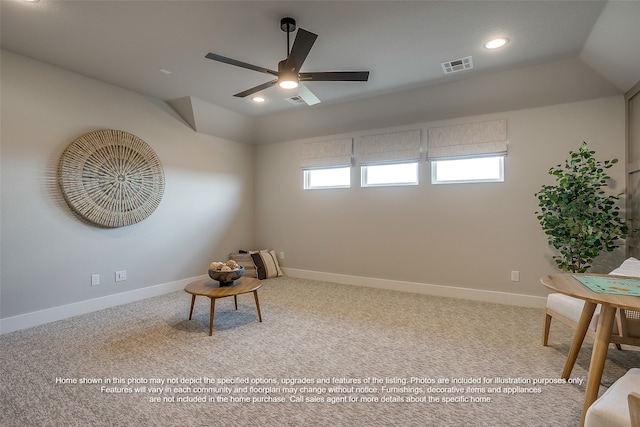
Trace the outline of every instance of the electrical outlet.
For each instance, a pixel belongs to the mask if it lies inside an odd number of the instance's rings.
[[[280,258],[282,261],[285,257],[285,254],[282,250],[280,253]]]
[[[519,282],[520,280],[520,272],[518,271],[511,271],[511,281],[515,282]]]
[[[127,280],[126,270],[122,270],[120,271],[116,271],[115,274],[115,280],[116,282],[125,281]]]
[[[98,274],[92,274],[91,277],[91,285],[94,286],[98,286],[100,283],[100,275]]]

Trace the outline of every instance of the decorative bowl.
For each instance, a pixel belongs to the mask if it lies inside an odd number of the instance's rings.
[[[220,286],[226,286],[233,285],[234,281],[238,279],[244,275],[245,271],[244,267],[240,267],[239,269],[231,271],[220,271],[209,269],[208,272],[209,276],[211,279],[219,281]]]

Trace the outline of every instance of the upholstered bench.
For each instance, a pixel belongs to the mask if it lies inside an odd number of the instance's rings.
[[[631,420],[628,399],[629,394],[634,393],[640,393],[640,368],[632,368],[626,374],[611,385],[607,391],[590,406],[586,414],[584,427],[636,427],[631,425]]]
[[[246,252],[240,253],[231,253],[228,258],[237,262],[241,266],[245,268],[245,272],[244,276],[247,277],[257,278],[257,274],[256,267],[254,263],[250,253]]]

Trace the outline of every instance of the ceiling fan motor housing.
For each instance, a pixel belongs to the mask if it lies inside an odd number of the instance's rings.
[[[295,69],[295,68],[291,66],[287,67],[287,59],[278,62],[278,73],[281,77],[284,72],[284,74],[289,73],[294,73]]]

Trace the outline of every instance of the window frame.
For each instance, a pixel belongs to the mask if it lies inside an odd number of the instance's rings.
[[[378,163],[366,164],[360,165],[360,174],[361,180],[360,184],[362,188],[377,187],[406,186],[415,186],[419,185],[420,181],[420,175],[419,160],[414,162],[407,162],[385,163]],[[367,182],[368,174],[368,168],[371,167],[400,166],[401,165],[414,165],[415,169],[415,174],[416,180],[413,182],[400,181],[394,182],[371,184]]]
[[[480,156],[460,158],[458,159],[454,158],[442,159],[438,160],[436,159],[430,160],[431,168],[431,184],[437,185],[450,184],[462,184],[485,183],[497,183],[505,181],[504,164],[506,155],[496,155],[494,156]],[[488,158],[494,158],[499,159],[499,177],[495,178],[461,179],[441,181],[437,179],[437,172],[438,162],[461,160],[486,159]]]
[[[351,172],[352,166],[340,166],[338,167],[315,168],[303,169],[303,189],[307,190],[339,189],[351,188]],[[312,172],[320,171],[337,170],[339,169],[342,170],[348,169],[348,183],[344,185],[337,185],[315,186],[310,185],[311,178],[310,176]]]

